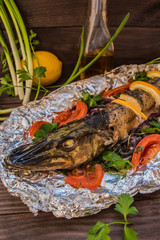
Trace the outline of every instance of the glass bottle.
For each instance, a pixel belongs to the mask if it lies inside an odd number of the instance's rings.
[[[88,9],[89,12],[87,22],[85,25],[84,42],[84,52],[79,70],[80,70],[90,62],[106,45],[110,39],[111,37],[108,29],[107,22],[107,0],[89,0],[89,4]],[[109,47],[99,59],[83,73],[80,76],[81,79],[87,78],[95,75],[104,74],[113,68],[113,63],[114,49],[113,42]]]

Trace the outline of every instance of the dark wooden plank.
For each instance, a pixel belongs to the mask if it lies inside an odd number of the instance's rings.
[[[158,49],[160,49],[160,43],[159,28],[131,28],[125,27],[119,35],[115,41],[115,58],[114,63],[115,67],[122,64],[137,63],[144,63],[154,58],[158,57]],[[81,27],[73,27],[71,28],[40,28],[36,29],[37,34],[40,41],[40,44],[37,49],[42,50],[53,52],[63,63],[63,74],[64,78],[69,76],[69,72],[71,72],[78,57],[79,41],[80,41]],[[112,36],[117,28],[111,28]],[[3,50],[0,46],[0,52]]]
[[[55,0],[33,0],[35,1],[30,0],[26,1],[16,0],[17,5],[18,5],[22,15],[25,21],[26,26],[30,28],[34,27],[52,27],[75,26],[80,26],[85,23],[87,14],[88,0],[80,0],[76,1],[70,0],[63,0],[59,1]],[[147,1],[143,0],[139,1],[139,0],[132,1],[124,0],[120,1],[114,0],[108,0],[108,8],[109,26],[118,26],[123,18],[127,12],[131,12],[131,16],[127,26],[156,27],[160,27],[160,20],[159,22],[160,15],[159,8],[159,4],[158,0],[153,0]]]
[[[23,204],[21,200],[19,199],[21,198],[11,196],[11,195],[4,186],[0,180],[0,215],[12,213],[12,214],[15,213],[20,213],[29,212],[29,210],[27,206]]]
[[[108,209],[104,210],[97,214],[92,216],[83,218],[67,220],[62,218],[58,219],[54,217],[51,213],[44,213],[40,212],[38,216],[34,217],[31,213],[22,214],[6,215],[1,215],[0,220],[0,239],[7,240],[16,240],[21,239],[26,240],[30,239],[43,240],[45,239],[50,240],[52,239],[57,240],[71,240],[69,239],[79,240],[86,239],[86,235],[90,227],[94,225],[98,220],[107,223],[114,221],[124,221],[120,214],[115,212],[113,206]],[[160,228],[159,229],[160,213],[160,204],[159,199],[153,199],[143,202],[144,201],[136,202],[135,201],[135,205],[140,212],[136,215],[128,218],[128,220],[133,222],[134,224],[132,227],[138,232],[138,236],[140,240],[159,240]],[[112,239],[117,240],[122,239],[123,230],[122,226],[118,225],[114,225],[110,235]]]

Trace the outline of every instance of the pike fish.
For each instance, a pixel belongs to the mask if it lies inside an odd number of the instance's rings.
[[[85,118],[70,122],[54,130],[46,136],[47,137],[37,142],[21,146],[13,150],[9,156],[5,160],[6,164],[11,165],[16,168],[29,169],[35,171],[42,171],[62,169],[72,169],[81,165],[89,162],[99,155],[105,150],[127,136],[131,129],[135,128],[143,121],[140,117],[136,115],[134,111],[127,107],[116,103],[108,103],[105,108],[85,117]],[[158,111],[155,101],[152,95],[143,90],[137,89],[132,91],[128,91],[120,95],[120,99],[123,99],[135,105],[147,116],[154,112]],[[150,83],[160,89],[160,78],[156,78]]]

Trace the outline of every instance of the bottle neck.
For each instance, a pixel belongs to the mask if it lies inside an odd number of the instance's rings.
[[[89,16],[89,21],[91,21],[95,23],[96,25],[101,23],[99,22],[102,21],[103,21],[104,24],[107,24],[107,0],[89,0],[88,12],[90,17]]]
[[[85,32],[85,48],[84,50],[85,54],[96,49],[102,49],[107,43],[110,39],[110,35],[107,24],[107,0],[89,0],[88,13],[88,19],[87,23],[85,27],[86,31]],[[108,50],[112,51],[113,49],[113,43],[109,48]]]

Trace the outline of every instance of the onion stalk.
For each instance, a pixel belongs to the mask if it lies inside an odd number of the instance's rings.
[[[15,63],[16,69],[17,70],[21,69],[21,63],[18,51],[17,49],[15,40],[13,31],[12,30],[10,22],[6,11],[2,0],[0,2],[0,16],[2,20],[6,30],[10,44],[14,59]],[[24,92],[23,88],[18,87],[18,92],[20,100],[23,100],[24,96]],[[23,86],[21,85],[24,84],[19,82],[19,78],[17,75],[17,82],[18,86]]]
[[[3,48],[7,61],[10,72],[12,79],[13,82],[15,95],[16,96],[18,95],[18,91],[17,87],[15,87],[17,84],[17,82],[16,73],[11,59],[8,48],[3,37],[3,35],[0,29],[0,42]]]
[[[26,53],[26,61],[30,75],[33,76],[33,66],[32,55],[30,45],[26,28],[24,22],[20,13],[14,1],[15,0],[5,0],[3,1],[7,4],[5,5],[10,7],[9,8],[12,12],[13,13],[16,20],[19,26],[23,39],[25,47]],[[30,102],[30,96],[32,84],[32,79],[26,81],[26,90],[25,95],[23,100],[23,104],[26,104],[29,100]]]

